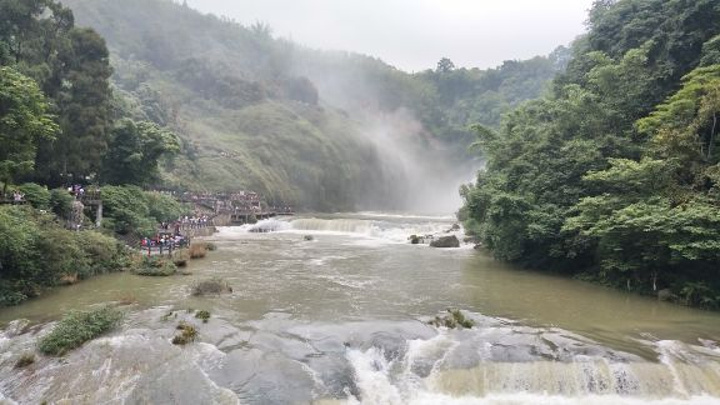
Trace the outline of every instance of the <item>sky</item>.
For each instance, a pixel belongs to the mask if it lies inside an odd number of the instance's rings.
[[[408,71],[418,71],[435,67],[439,58],[448,57],[458,66],[486,68],[499,66],[504,60],[527,59],[537,55],[547,55],[559,45],[566,45],[585,31],[584,23],[593,0],[187,0],[189,6],[203,12],[229,17],[247,26],[258,21],[272,26],[274,36],[290,39],[300,44],[319,49],[352,51],[377,57],[398,68]]]

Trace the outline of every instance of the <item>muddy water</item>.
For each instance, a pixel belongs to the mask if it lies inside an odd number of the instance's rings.
[[[204,260],[191,262],[192,275],[153,280],[122,273],[100,277],[52,293],[20,307],[0,310],[0,323],[26,318],[36,322],[50,321],[66,311],[106,302],[130,302],[126,324],[118,332],[83,347],[62,361],[40,358],[31,381],[43,380],[43,385],[29,384],[30,376],[10,369],[15,355],[33,348],[35,340],[50,327],[17,336],[9,328],[0,339],[0,395],[20,403],[68,398],[73,402],[90,402],[111,398],[116,403],[161,403],[169,397],[176,403],[213,403],[237,400],[243,403],[302,403],[336,401],[355,403],[608,403],[720,403],[720,352],[714,344],[720,340],[720,315],[667,304],[568,279],[511,268],[468,246],[448,251],[407,244],[408,235],[443,233],[453,224],[450,218],[371,214],[352,214],[267,222],[257,225],[266,233],[250,233],[248,228],[225,228],[213,237],[219,249]],[[189,317],[188,308],[212,311],[211,323],[200,325],[200,342],[182,350],[169,344],[176,320]],[[429,326],[424,322],[450,307],[463,309],[478,325],[472,330],[453,331]],[[192,298],[187,286],[207,277],[222,277],[234,288],[233,294],[210,298]],[[98,380],[98,367],[113,377],[105,391],[62,388],[76,386],[72,378]],[[161,382],[155,386],[144,379]],[[144,350],[147,356],[132,354]]]

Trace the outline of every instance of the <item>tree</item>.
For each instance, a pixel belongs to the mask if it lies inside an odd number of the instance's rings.
[[[443,58],[438,61],[437,66],[438,67],[434,70],[438,73],[447,73],[452,71],[455,70],[455,64],[448,58]]]
[[[34,168],[36,150],[39,142],[52,140],[58,129],[51,116],[47,112],[49,107],[37,84],[31,79],[8,67],[0,67],[0,146],[0,180],[7,186],[16,176],[30,172]]]
[[[148,185],[158,180],[160,159],[164,156],[172,156],[180,151],[179,140],[176,135],[150,122],[137,122],[127,119],[118,123],[112,131],[108,152],[104,159],[103,180],[110,184],[129,184],[141,186]]]
[[[63,131],[55,143],[43,146],[38,155],[39,164],[44,168],[43,177],[51,183],[64,183],[70,178],[82,178],[99,172],[102,158],[106,151],[111,121],[111,92],[109,81],[112,71],[109,62],[109,54],[103,38],[90,29],[74,29],[70,33],[70,50],[61,55],[63,70],[62,86],[55,99],[59,109],[59,123]]]
[[[720,155],[717,150],[717,134],[720,128],[720,64],[698,68],[685,76],[682,88],[664,103],[660,104],[650,116],[637,122],[637,129],[651,140],[651,153],[656,157],[675,160],[679,162],[678,176],[687,184],[698,186],[706,190],[708,177],[713,178],[720,162]],[[713,186],[720,186],[720,177],[711,182]]]

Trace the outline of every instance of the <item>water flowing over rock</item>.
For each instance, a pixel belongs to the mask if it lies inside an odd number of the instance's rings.
[[[442,248],[456,248],[460,247],[460,243],[456,235],[452,235],[450,236],[444,236],[432,241],[430,244],[431,247]]]

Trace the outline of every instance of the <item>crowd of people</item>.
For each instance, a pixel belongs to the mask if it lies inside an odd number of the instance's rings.
[[[146,249],[159,248],[161,255],[166,249],[169,254],[173,250],[179,247],[186,247],[189,243],[189,239],[184,236],[181,232],[182,229],[198,229],[203,228],[212,224],[211,218],[207,215],[197,213],[191,216],[187,215],[180,217],[175,221],[169,222],[161,222],[159,230],[154,237],[141,239],[141,248]]]
[[[159,253],[163,255],[163,251],[170,253],[177,248],[185,247],[189,244],[189,240],[184,236],[180,234],[173,234],[161,232],[150,238],[145,237],[141,241],[141,249],[147,249],[149,253],[152,248],[159,248]]]

